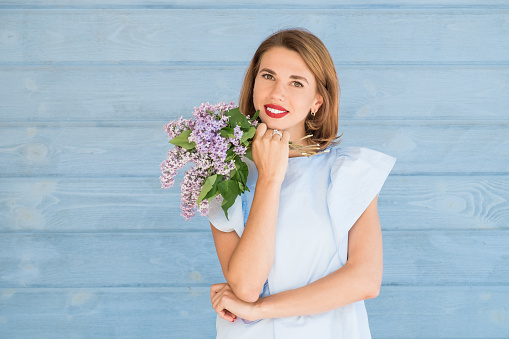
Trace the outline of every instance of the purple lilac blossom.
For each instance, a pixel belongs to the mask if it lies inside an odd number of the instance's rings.
[[[186,220],[190,220],[195,214],[196,207],[201,215],[207,215],[209,211],[209,203],[204,199],[197,208],[197,200],[201,191],[204,180],[210,175],[219,174],[229,177],[230,171],[236,167],[233,160],[225,162],[230,141],[234,146],[234,153],[241,155],[245,154],[246,149],[243,145],[239,145],[243,133],[239,125],[234,128],[234,138],[227,139],[221,136],[219,131],[228,124],[228,117],[223,113],[236,107],[233,102],[229,104],[221,103],[215,105],[203,104],[193,110],[193,119],[186,120],[180,117],[177,121],[173,121],[166,125],[165,129],[170,139],[177,137],[182,131],[190,129],[191,133],[188,140],[195,143],[194,150],[187,150],[178,146],[169,151],[167,159],[161,163],[162,176],[160,178],[162,188],[171,188],[174,184],[174,178],[179,170],[191,161],[195,165],[185,172],[181,187],[181,214]]]
[[[185,172],[183,180],[181,184],[181,214],[186,220],[190,220],[195,214],[196,205],[201,190],[201,186],[205,177],[203,171],[195,166],[194,166]]]
[[[208,156],[214,163],[214,167],[217,172],[221,174],[226,174],[228,166],[223,165],[227,155],[228,145],[228,140],[220,135],[219,131],[228,124],[228,117],[223,113],[226,111],[236,107],[233,103],[229,104],[220,103],[214,106],[207,103],[194,109],[193,115],[195,119],[195,123],[188,141],[195,142],[197,152]]]
[[[162,188],[171,188],[174,183],[174,178],[180,169],[184,167],[187,163],[196,159],[196,154],[188,152],[184,149],[178,146],[176,146],[168,152],[167,159],[161,163],[160,168],[161,166],[162,175],[160,178]]]
[[[192,128],[193,123],[190,118],[189,120],[182,117],[179,118],[179,119],[175,121],[171,121],[171,122],[164,126],[165,130],[168,134],[170,140],[178,136],[182,131],[187,130]]]
[[[234,146],[233,150],[237,155],[241,156],[245,155],[247,149],[248,148],[240,144],[240,141],[243,135],[243,132],[240,126],[237,125],[234,129],[234,138],[229,138],[229,142]]]

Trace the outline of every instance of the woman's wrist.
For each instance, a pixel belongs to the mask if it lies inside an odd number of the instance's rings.
[[[277,178],[276,176],[266,175],[260,175],[259,173],[257,180],[257,184],[256,182],[257,187],[262,187],[267,186],[265,187],[276,188],[274,187],[280,188],[285,177],[281,178]]]
[[[254,303],[253,308],[253,320],[257,320],[264,319],[269,317],[266,311],[266,299],[265,297],[261,297]]]

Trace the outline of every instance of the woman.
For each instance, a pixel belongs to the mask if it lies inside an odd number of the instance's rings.
[[[382,278],[382,238],[377,209],[377,196],[396,159],[365,148],[332,148],[338,128],[339,87],[333,62],[326,48],[318,38],[305,30],[284,30],[271,35],[258,48],[247,71],[240,99],[241,112],[249,116],[259,109],[261,122],[258,127],[252,145],[253,162],[247,161],[250,171],[247,185],[250,189],[230,208],[228,221],[218,204],[212,207],[209,217],[217,253],[226,282],[211,286],[211,302],[218,315],[216,325],[219,338],[371,338],[363,300],[378,296]],[[320,153],[309,158],[289,148],[289,141],[303,145],[319,143]],[[301,139],[310,133],[314,137]]]

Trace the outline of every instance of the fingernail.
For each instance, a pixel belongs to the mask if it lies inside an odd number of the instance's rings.
[[[234,322],[236,320],[234,319],[230,322]]]

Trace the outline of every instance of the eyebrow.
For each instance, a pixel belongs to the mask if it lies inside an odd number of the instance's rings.
[[[305,77],[297,75],[292,75],[291,74],[290,79],[301,80],[305,81],[308,85],[309,83]],[[267,68],[264,68],[260,70],[259,73],[265,72],[269,73],[273,75],[277,75],[275,71],[272,70]]]

